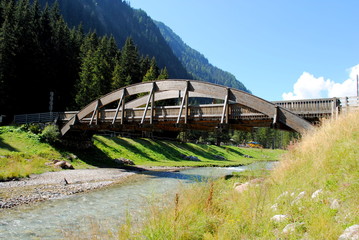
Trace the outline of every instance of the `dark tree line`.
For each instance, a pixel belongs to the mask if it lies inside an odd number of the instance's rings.
[[[13,114],[49,111],[49,100],[50,92],[54,92],[54,106],[53,111],[62,111],[82,107],[98,97],[110,91],[126,85],[142,81],[169,78],[166,69],[158,69],[155,58],[140,56],[136,46],[132,39],[128,38],[123,47],[119,49],[114,38],[106,36],[99,37],[95,32],[84,33],[81,26],[70,28],[65,22],[60,13],[58,3],[42,8],[37,0],[32,3],[28,0],[0,0],[0,114],[12,115]]]

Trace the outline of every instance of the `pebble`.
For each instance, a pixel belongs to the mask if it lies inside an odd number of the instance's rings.
[[[65,197],[69,195],[80,193],[93,190],[107,186],[125,177],[135,174],[136,173],[126,171],[119,169],[88,169],[84,170],[76,170],[55,172],[51,172],[32,176],[29,178],[18,181],[0,182],[0,193],[7,197],[0,198],[0,209],[6,209],[15,207],[20,205],[43,201],[50,199],[57,199]]]

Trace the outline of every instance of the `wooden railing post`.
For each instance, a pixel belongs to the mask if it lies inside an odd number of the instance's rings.
[[[227,94],[226,94],[223,106],[223,109],[221,119],[221,124],[225,123],[224,122],[224,118],[226,117],[226,124],[228,124],[229,113],[228,109],[229,110],[228,106],[229,94],[230,90],[231,89],[227,88]]]
[[[98,121],[97,119],[98,117],[97,112],[100,104],[100,100],[97,100],[97,102],[94,109],[91,119],[89,125],[92,125],[92,123],[96,115],[96,125]]]
[[[120,110],[120,108],[122,105],[122,102],[124,102],[125,95],[126,89],[125,87],[123,90],[123,92],[119,101],[116,111],[115,115],[113,119],[112,124],[114,124],[117,118],[119,110]],[[123,121],[121,116],[121,124],[123,124]],[[124,112],[124,108],[122,107],[122,112]]]
[[[186,109],[185,120],[185,124],[187,124],[188,106],[188,95],[189,85],[189,81],[186,81],[186,86],[182,100],[182,101],[179,112],[176,123],[178,124],[180,121],[181,116],[182,114],[183,108],[185,105]]]
[[[152,90],[151,91],[149,95],[149,97],[146,104],[146,108],[145,109],[141,120],[141,124],[143,124],[146,116],[147,112],[150,102],[154,102],[154,98],[155,86],[155,82],[153,82]],[[153,110],[151,110],[151,116],[150,121],[152,125],[152,120]],[[153,106],[150,107],[153,109]]]

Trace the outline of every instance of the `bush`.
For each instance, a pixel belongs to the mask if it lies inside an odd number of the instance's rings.
[[[40,136],[41,140],[45,142],[51,143],[55,143],[55,142],[59,141],[60,134],[58,126],[54,125],[49,125],[45,127]]]

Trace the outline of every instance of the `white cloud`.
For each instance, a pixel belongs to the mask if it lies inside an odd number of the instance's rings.
[[[324,77],[316,77],[309,73],[305,72],[301,75],[293,87],[293,92],[283,93],[281,97],[285,100],[303,99],[316,98],[337,97],[352,96],[356,96],[356,77],[359,72],[359,64],[349,69],[349,79],[348,79],[341,83],[337,83],[329,79],[324,79]]]

